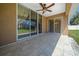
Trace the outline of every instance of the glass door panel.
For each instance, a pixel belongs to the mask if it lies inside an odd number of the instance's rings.
[[[37,13],[33,11],[31,11],[31,35],[33,35],[37,34]]]
[[[55,22],[55,32],[60,33],[61,29],[61,21],[56,19]]]
[[[54,32],[54,20],[49,20],[49,32]]]
[[[42,33],[42,17],[43,16],[39,15],[39,20],[38,25],[39,29],[39,33]]]
[[[30,13],[29,15],[30,11],[28,8],[26,8],[23,6],[19,4],[18,5],[18,39],[25,38],[23,37],[28,37],[30,34],[30,23],[31,25],[30,18],[29,19],[30,15]]]

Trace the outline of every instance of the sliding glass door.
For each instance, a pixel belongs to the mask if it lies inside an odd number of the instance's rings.
[[[33,35],[37,34],[37,13],[33,11],[31,11],[31,35]]]
[[[23,5],[18,4],[18,16],[17,14],[18,18],[17,21],[18,19],[18,29],[17,27],[18,31],[18,39],[20,39],[28,37],[30,38],[32,35],[36,35],[37,33],[41,33],[42,31],[42,16],[40,15],[28,8],[23,6]]]
[[[31,23],[30,18],[30,11],[31,13],[30,9],[24,7],[20,5],[18,5],[18,39],[26,37],[30,35],[30,27]]]
[[[39,15],[38,22],[38,26],[39,30],[38,28],[40,34],[41,32],[42,34],[42,17],[43,16]]]

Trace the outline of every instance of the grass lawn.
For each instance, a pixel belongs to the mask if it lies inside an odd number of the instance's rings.
[[[30,32],[30,30],[28,29],[18,29],[18,34]]]
[[[27,33],[31,31],[28,29],[18,29],[18,34],[25,33]],[[32,32],[36,31],[32,29],[31,32]]]
[[[74,38],[74,39],[79,45],[79,30],[69,30],[69,36]]]

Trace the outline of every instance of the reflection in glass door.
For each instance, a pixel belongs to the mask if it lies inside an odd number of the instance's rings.
[[[23,6],[18,4],[18,39],[20,39],[26,37],[30,35],[30,28],[29,28],[31,23],[30,20],[30,13],[29,15],[30,11],[28,8],[23,7]]]
[[[32,35],[36,35],[37,33],[41,33],[42,31],[42,16],[33,11],[28,8],[23,6],[24,5],[18,4],[18,16],[17,14],[18,18],[17,21],[18,19],[18,29],[17,27],[18,31],[18,38],[19,40],[23,38],[29,38],[27,39],[31,38]],[[37,18],[37,14],[39,17],[39,18]],[[38,21],[36,20],[38,19]]]
[[[54,20],[49,20],[49,32],[54,32]]]
[[[56,33],[60,33],[61,29],[61,20],[57,19],[55,21],[55,31]]]
[[[40,34],[41,32],[42,34],[42,16],[40,14],[39,17],[38,22],[39,20],[38,24],[38,28],[40,29],[38,29]]]
[[[37,13],[36,13],[33,11],[31,11],[31,35],[33,35],[37,34]]]

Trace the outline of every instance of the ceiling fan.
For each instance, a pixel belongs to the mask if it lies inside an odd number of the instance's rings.
[[[47,9],[55,5],[55,3],[53,3],[48,6],[47,7],[45,3],[40,3],[40,7],[41,5],[42,9],[36,11],[44,11],[42,13],[43,15],[46,11],[51,12],[53,11],[51,10]]]

